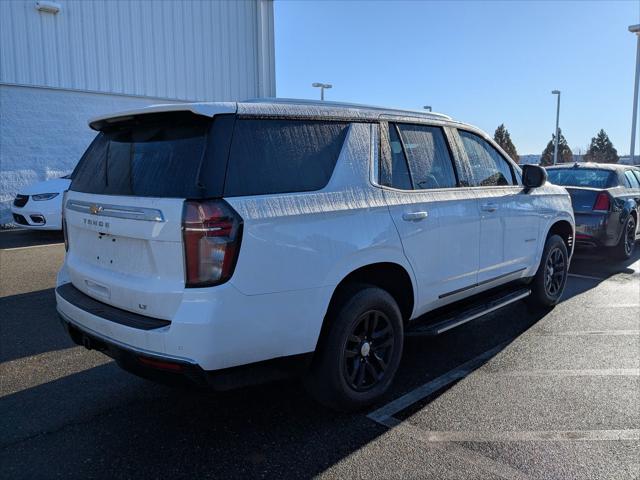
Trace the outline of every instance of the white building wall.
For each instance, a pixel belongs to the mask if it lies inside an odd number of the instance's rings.
[[[185,100],[213,101],[242,99],[275,95],[273,65],[273,6],[271,1],[259,0],[216,1],[204,0],[58,0],[62,10],[56,14],[38,12],[35,0],[2,0],[0,4],[0,83],[44,86]]]
[[[35,9],[35,0],[0,0],[0,225],[10,221],[9,205],[16,194],[24,185],[70,173],[95,133],[88,128],[87,120],[96,115],[157,103],[177,101],[230,101],[256,97],[275,96],[275,79],[273,25],[273,6],[270,0],[211,1],[203,0],[56,0],[62,6],[58,14],[42,13]]]
[[[97,133],[87,126],[87,119],[106,112],[136,108],[156,103],[166,103],[165,100],[140,97],[110,95],[44,88],[0,85],[0,225],[11,221],[9,205],[21,187],[35,182],[63,176],[71,172],[84,151]]]

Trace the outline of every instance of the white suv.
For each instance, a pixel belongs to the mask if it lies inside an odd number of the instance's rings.
[[[433,336],[526,296],[537,306],[556,305],[564,288],[573,246],[574,222],[570,198],[564,188],[546,183],[546,175],[540,167],[525,166],[523,172],[484,132],[443,115],[323,102],[278,100],[231,103],[164,105],[102,117],[89,122],[99,133],[81,160],[64,201],[67,256],[56,283],[57,310],[75,342],[107,353],[127,370],[151,378],[182,379],[220,389],[298,373],[318,400],[337,409],[356,409],[372,403],[388,389],[400,362],[405,331]]]

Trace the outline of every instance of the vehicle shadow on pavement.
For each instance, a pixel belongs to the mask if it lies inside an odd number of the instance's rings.
[[[14,295],[0,298],[0,363],[40,354],[68,348],[74,346],[57,317],[54,288],[27,293]]]
[[[224,393],[205,393],[162,386],[140,379],[120,370],[114,362],[90,368],[0,398],[0,416],[5,422],[0,434],[0,464],[10,478],[68,475],[76,477],[104,476],[124,478],[141,475],[151,477],[184,476],[237,478],[272,477],[310,477],[324,472],[380,437],[388,430],[360,414],[349,415],[331,412],[315,404],[305,393],[297,381],[281,382]],[[440,336],[427,338],[407,338],[401,369],[392,390],[380,404],[389,401],[494,347],[511,342],[537,322],[542,316],[530,312],[521,301],[502,310]],[[431,402],[447,389],[443,389],[425,400]],[[87,357],[99,354],[86,352]]]
[[[61,243],[65,240],[61,231],[54,231],[19,229],[0,230],[0,249],[15,248],[20,248],[43,245]]]

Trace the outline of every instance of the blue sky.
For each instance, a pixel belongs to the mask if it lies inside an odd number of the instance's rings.
[[[560,125],[574,153],[585,149],[599,128],[605,129],[621,155],[629,153],[636,40],[626,27],[640,22],[640,1],[499,2],[357,1],[307,1],[275,0],[276,83],[278,97],[318,98],[319,92],[311,87],[312,82],[331,82],[335,87],[327,92],[326,99],[408,108],[432,105],[433,109],[478,126],[491,134],[500,123],[505,123],[520,154],[540,153],[555,129],[555,97],[549,93],[554,89],[562,90]]]

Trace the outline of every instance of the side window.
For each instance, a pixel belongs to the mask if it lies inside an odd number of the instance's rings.
[[[406,156],[413,183],[414,189],[418,190],[423,189],[446,188],[456,187],[457,183],[452,161],[442,128],[423,125],[405,124],[397,124],[403,150]]]
[[[228,196],[238,196],[297,192],[318,190],[325,187],[332,174],[343,144],[349,124],[344,122],[314,121],[306,120],[254,119],[246,118],[236,120],[229,156],[224,192]]]
[[[639,183],[640,185],[640,170],[632,170],[632,171]]]
[[[403,152],[402,144],[398,135],[397,130],[395,125],[390,123],[388,126],[388,150],[389,164],[381,176],[381,184],[395,188],[406,190],[412,190],[412,185],[405,156]]]
[[[640,188],[640,184],[638,180],[634,174],[632,170],[625,170],[624,174],[628,181],[630,185],[630,188],[636,189]]]
[[[475,181],[476,186],[501,186],[514,185],[514,179],[511,167],[509,164],[494,147],[481,137],[468,131],[459,130],[459,134],[461,138],[463,146],[466,152]]]

